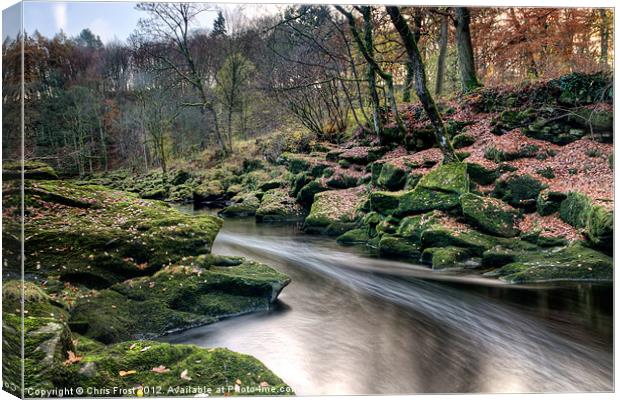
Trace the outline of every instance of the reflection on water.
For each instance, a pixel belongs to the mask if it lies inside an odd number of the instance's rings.
[[[302,235],[292,226],[257,225],[251,220],[227,220],[215,243],[214,252],[220,254],[243,255],[269,264],[290,276],[292,281],[271,311],[235,318],[164,338],[172,343],[191,343],[207,347],[225,347],[255,356],[293,387],[297,394],[389,394],[455,392],[511,392],[612,391],[612,293],[610,287],[588,285],[512,287],[474,275],[433,274],[427,267],[373,258],[362,248],[341,248],[331,239]]]

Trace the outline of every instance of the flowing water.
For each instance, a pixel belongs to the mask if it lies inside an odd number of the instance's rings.
[[[259,225],[251,219],[226,221],[214,245],[213,253],[245,256],[268,264],[293,278],[271,310],[233,318],[165,337],[170,343],[189,343],[207,347],[223,347],[255,356],[293,388],[298,395],[343,394],[467,393],[613,391],[612,287],[586,284],[516,287],[473,274],[449,272],[436,273],[423,266],[375,258],[363,247],[348,248],[337,245],[334,239],[301,234],[295,226]]]

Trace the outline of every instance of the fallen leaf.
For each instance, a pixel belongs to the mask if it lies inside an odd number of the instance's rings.
[[[241,385],[242,383],[243,382],[239,379],[238,378],[235,382],[236,384]]]
[[[147,346],[143,348],[139,351],[144,352],[150,349],[151,347],[152,346]]]
[[[170,371],[170,370],[163,365],[160,365],[160,366],[152,368],[152,371],[158,373],[166,373]]]
[[[66,365],[71,365],[78,362],[82,359],[82,356],[77,356],[74,352],[70,351],[67,351],[68,355],[68,357],[66,361],[63,363]]]
[[[119,376],[123,377],[126,376],[136,374],[137,372],[136,370],[132,370],[126,371],[123,370],[119,371]]]
[[[186,369],[180,374],[180,378],[184,380],[190,381],[191,379],[191,377],[189,377],[188,370]]]
[[[269,387],[269,384],[266,382],[264,381],[259,383],[260,387],[264,387],[263,388]]]

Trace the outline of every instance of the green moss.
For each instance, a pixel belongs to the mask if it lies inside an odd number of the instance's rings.
[[[135,396],[137,388],[141,388],[144,395],[163,397],[168,396],[193,396],[197,394],[193,392],[178,392],[178,390],[190,387],[199,388],[209,388],[214,391],[209,394],[218,396],[234,394],[247,394],[240,391],[248,386],[252,391],[264,386],[264,394],[293,394],[289,387],[255,358],[225,349],[205,349],[190,345],[173,345],[159,342],[139,341],[120,343],[86,354],[80,362],[69,366],[64,366],[58,374],[57,385],[70,388],[86,387],[108,388],[129,391],[124,395]],[[166,372],[159,373],[152,370],[163,365]],[[161,388],[159,393],[148,392],[148,388]],[[122,377],[119,371],[136,371]],[[239,387],[240,392],[235,392],[236,382],[240,382]],[[192,381],[182,379],[182,374],[187,376]],[[111,396],[120,397],[119,393],[110,393]],[[219,388],[224,388],[222,392],[215,392]]]
[[[520,216],[518,211],[509,205],[500,200],[492,198],[479,196],[469,193],[460,196],[460,202],[463,214],[471,222],[491,234],[504,237],[513,237],[518,235],[519,231],[516,225],[517,220]]]
[[[422,254],[421,258],[423,262],[430,262],[434,270],[439,270],[449,268],[462,267],[461,262],[469,258],[470,254],[470,250],[462,248],[450,246],[447,247],[431,248],[426,248]]]
[[[405,215],[429,212],[433,210],[449,210],[454,208],[459,205],[459,194],[452,192],[437,191],[421,187],[419,184],[414,190],[406,192],[400,196],[399,206],[395,213],[399,215]]]
[[[58,176],[56,172],[52,167],[45,163],[36,161],[24,161],[22,170],[22,162],[16,162],[4,161],[2,164],[2,176],[5,181],[10,180],[22,180],[22,171],[24,179],[39,180],[51,180],[58,179]]]
[[[142,200],[133,195],[96,186],[78,186],[64,181],[27,181],[28,191],[26,213],[38,218],[26,218],[25,231],[27,255],[25,265],[27,273],[45,276],[50,275],[60,275],[63,280],[82,283],[94,287],[106,286],[131,277],[150,274],[167,264],[179,260],[184,256],[208,253],[221,224],[221,219],[205,215],[187,215],[161,202]],[[41,192],[53,193],[53,196],[40,197]]]
[[[297,195],[297,201],[303,205],[307,207],[313,203],[315,195],[318,193],[329,190],[329,188],[319,180],[313,180],[302,187]]]
[[[546,251],[530,252],[519,256],[516,262],[508,264],[489,274],[493,276],[499,276],[502,280],[512,283],[546,282],[553,281],[578,281],[611,282],[613,278],[613,261],[611,257],[577,243],[558,251]]]
[[[471,180],[476,183],[483,185],[488,185],[494,182],[502,174],[496,169],[491,170],[486,168],[481,165],[473,163],[467,163],[467,171]]]
[[[537,198],[536,208],[538,213],[543,216],[550,215],[554,213],[559,211],[561,202],[566,199],[566,194],[559,192],[552,191],[545,189],[540,192]]]
[[[296,203],[295,199],[289,196],[288,192],[284,189],[273,189],[266,192],[265,193],[261,201],[260,207],[256,211],[256,220],[259,222],[270,222],[293,221],[300,220],[303,216],[303,211],[300,205]]]
[[[420,256],[420,247],[416,244],[406,239],[401,238],[389,235],[383,235],[378,243],[379,254],[386,256],[399,257],[418,260]]]
[[[528,175],[511,175],[505,179],[498,181],[492,195],[499,198],[514,207],[525,209],[527,211],[533,211],[536,207],[536,203],[539,193],[547,187],[534,178]]]
[[[384,163],[381,169],[381,173],[377,179],[377,184],[382,187],[389,190],[399,190],[403,188],[405,184],[406,176],[406,171],[403,169],[390,163]]]
[[[577,228],[585,228],[587,223],[588,215],[592,209],[592,202],[586,195],[576,192],[570,192],[562,202],[561,202],[559,211],[560,213],[560,218],[565,222]]]
[[[341,235],[337,238],[337,242],[343,245],[350,245],[366,243],[370,239],[368,234],[368,230],[359,228],[357,229],[353,229],[346,232]]]
[[[355,222],[358,216],[357,212],[359,208],[366,199],[365,191],[356,188],[335,190],[321,192],[316,194],[309,215],[305,218],[304,229],[308,231],[318,232],[335,223],[350,223]]]
[[[459,134],[455,136],[452,140],[452,144],[455,149],[458,149],[470,146],[475,143],[476,139],[472,136],[468,134],[462,133],[464,134]]]
[[[225,189],[223,184],[218,180],[213,180],[199,185],[195,188],[193,194],[194,202],[199,203],[207,201],[211,201],[223,199],[225,196]]]
[[[483,252],[482,257],[482,265],[485,267],[490,267],[497,268],[516,261],[516,255],[514,251],[505,248],[500,246],[495,247],[490,249]]]
[[[253,194],[249,194],[244,196],[241,202],[236,203],[226,207],[218,213],[219,216],[228,217],[243,217],[254,216],[256,212],[260,206],[260,200]]]
[[[423,188],[431,190],[452,193],[463,194],[469,192],[469,177],[467,173],[467,164],[458,162],[446,164],[433,170],[421,178],[416,188]]]
[[[394,213],[398,209],[403,192],[389,192],[380,191],[376,192],[372,192],[370,195],[370,209],[381,214],[386,215]]]
[[[438,223],[438,212],[430,212],[425,214],[405,217],[401,220],[397,230],[398,236],[408,239],[419,244],[421,239],[422,232],[426,229]]]
[[[201,257],[186,259],[183,264],[168,267],[149,277],[136,278],[117,284],[94,295],[80,298],[71,312],[70,326],[75,331],[87,337],[103,343],[112,343],[124,340],[157,337],[168,332],[213,322],[223,317],[269,308],[269,304],[274,301],[280,292],[289,282],[289,278],[265,265],[250,261],[245,261],[233,266],[218,267],[211,264],[215,259]],[[102,311],[106,313],[106,318],[101,318]]]
[[[613,224],[614,220],[613,216],[613,212],[599,206],[594,205],[586,218],[586,235],[592,244],[593,246],[611,254],[613,250]]]

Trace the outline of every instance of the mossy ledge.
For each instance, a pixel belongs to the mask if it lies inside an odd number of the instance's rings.
[[[22,363],[19,358],[22,333],[22,310],[26,353],[24,363],[26,379],[24,395],[54,397],[53,388],[96,387],[102,389],[117,387],[126,392],[90,393],[90,397],[135,395],[140,387],[145,395],[158,395],[144,391],[147,386],[161,386],[161,396],[197,395],[177,389],[187,386],[189,376],[193,387],[229,388],[224,392],[211,395],[248,394],[272,395],[291,394],[292,390],[255,358],[223,349],[202,349],[197,347],[142,341],[176,331],[250,312],[267,309],[291,279],[266,265],[237,257],[227,257],[210,254],[211,247],[222,223],[220,218],[204,215],[187,215],[161,201],[140,199],[137,195],[97,186],[52,179],[48,173],[25,181],[25,213],[26,281],[8,280],[3,281],[3,332],[6,349],[14,349],[15,357],[3,357],[3,372],[7,386],[16,395],[20,395]],[[19,181],[7,181],[2,189],[5,193],[15,190]],[[17,212],[18,208],[6,203],[7,212]],[[25,295],[23,309],[21,303],[22,289]]]

